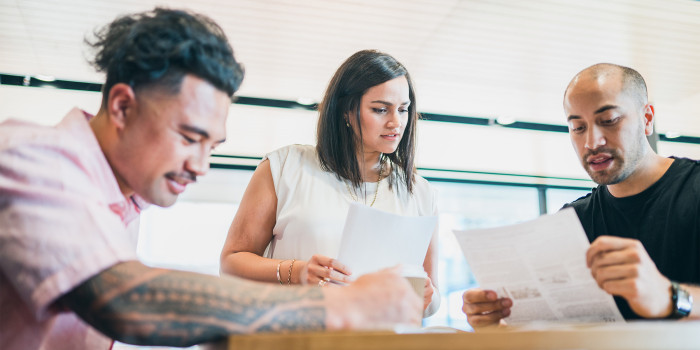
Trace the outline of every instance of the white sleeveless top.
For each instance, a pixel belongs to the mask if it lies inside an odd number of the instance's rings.
[[[342,181],[333,173],[322,170],[314,146],[306,145],[291,145],[267,154],[264,159],[269,159],[277,200],[276,224],[273,229],[273,238],[265,253],[265,257],[277,259],[292,259],[309,260],[315,253],[334,258],[338,255],[342,232],[349,207],[353,200],[348,191],[349,181]],[[373,208],[404,216],[430,216],[437,215],[436,192],[423,177],[416,175],[416,179],[413,194],[409,194],[404,186],[389,188],[388,181],[382,181]],[[352,192],[361,204],[365,199],[368,206],[373,200],[377,183],[365,183],[366,188],[365,195],[360,191]]]

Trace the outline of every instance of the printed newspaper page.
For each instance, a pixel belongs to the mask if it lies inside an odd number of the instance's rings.
[[[568,208],[551,215],[542,216],[535,220],[515,225],[486,229],[454,231],[465,257],[481,288],[495,290],[500,296],[513,299],[511,314],[506,320],[511,326],[536,321],[587,322],[624,322],[612,297],[600,289],[591,275],[585,259],[586,252],[590,244],[573,208]]]

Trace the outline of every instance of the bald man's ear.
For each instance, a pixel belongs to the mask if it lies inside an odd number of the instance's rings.
[[[653,134],[654,124],[654,114],[655,116],[654,106],[650,104],[648,104],[644,106],[644,120],[645,126],[644,124],[645,132],[646,136],[649,136]]]
[[[135,108],[136,100],[135,93],[129,84],[119,83],[114,85],[113,85],[109,92],[109,94],[106,108],[110,123],[114,124],[118,130],[122,130],[125,127],[127,110]]]

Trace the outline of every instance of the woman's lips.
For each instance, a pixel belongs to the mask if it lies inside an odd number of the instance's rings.
[[[400,135],[401,134],[388,134],[386,135],[381,135],[382,138],[393,141],[399,139]]]

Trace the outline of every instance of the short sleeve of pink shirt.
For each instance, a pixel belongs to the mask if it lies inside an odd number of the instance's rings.
[[[57,126],[47,127],[15,121],[0,123],[0,307],[4,315],[0,321],[0,348],[29,345],[30,340],[38,344],[27,348],[53,348],[46,338],[70,339],[72,333],[85,335],[73,326],[61,325],[57,309],[51,307],[53,302],[89,278],[118,263],[136,259],[136,246],[138,230],[138,199],[124,197],[88,123],[88,115],[74,108]],[[55,337],[57,329],[66,334]]]

